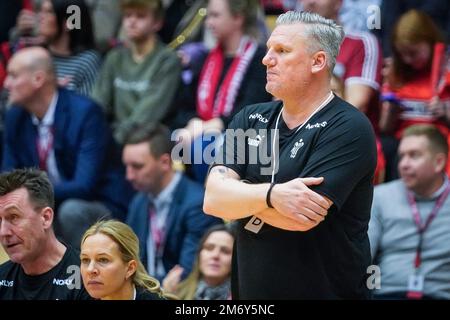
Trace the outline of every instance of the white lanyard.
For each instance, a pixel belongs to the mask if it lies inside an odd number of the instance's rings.
[[[276,137],[279,130],[278,127],[279,123],[284,107],[284,105],[280,111],[277,118],[275,125],[275,129],[273,137],[272,148],[272,152],[273,156],[272,159],[273,167],[272,171],[271,182],[274,183],[275,178],[276,162],[277,158],[275,150],[276,145]],[[252,217],[245,226],[245,230],[246,229],[255,233],[258,233],[262,227],[264,223],[260,219],[253,215]],[[334,96],[332,92],[330,92],[326,99],[316,108],[306,120],[296,129],[295,134],[320,110],[328,104],[332,100]]]

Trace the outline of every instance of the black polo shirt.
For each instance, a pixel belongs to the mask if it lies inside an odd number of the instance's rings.
[[[329,103],[312,117],[300,128],[289,129],[280,116],[278,125],[279,131],[279,163],[275,176],[275,182],[282,183],[298,177],[325,177],[322,184],[311,188],[315,191],[328,197],[334,202],[325,220],[316,227],[306,232],[287,231],[265,224],[257,234],[243,228],[250,218],[238,220],[237,237],[234,248],[232,286],[234,299],[308,299],[367,298],[369,294],[366,284],[367,270],[371,260],[367,232],[373,193],[372,180],[376,165],[376,148],[374,132],[369,121],[364,114],[338,97],[334,97]],[[218,154],[215,165],[223,164],[238,173],[241,178],[251,183],[263,183],[271,181],[273,130],[282,107],[282,102],[277,101],[248,106],[236,115],[229,126],[222,149]],[[237,133],[236,128],[246,137],[240,142],[231,137]]]

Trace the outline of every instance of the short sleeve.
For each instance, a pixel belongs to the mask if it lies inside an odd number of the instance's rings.
[[[216,155],[215,160],[211,167],[222,165],[234,170],[242,179],[245,175],[247,165],[247,161],[246,157],[247,153],[245,149],[246,145],[241,143],[243,140],[236,138],[242,134],[243,136],[248,125],[248,121],[246,121],[245,113],[245,109],[243,109],[234,116],[224,133],[223,138],[223,142]]]
[[[353,113],[355,117],[347,117],[338,121],[318,135],[316,146],[301,173],[300,177],[324,177],[324,182],[317,186],[312,187],[312,189],[330,198],[340,211],[350,194],[362,179],[373,179],[373,175],[375,170],[377,155],[375,137],[371,126],[367,118],[360,114]]]

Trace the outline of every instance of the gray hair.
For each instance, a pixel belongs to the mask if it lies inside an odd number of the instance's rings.
[[[311,53],[321,50],[325,51],[328,62],[328,66],[331,73],[336,63],[336,58],[339,52],[340,46],[345,35],[342,27],[336,24],[333,20],[325,18],[315,13],[300,11],[289,11],[277,17],[276,24],[277,26],[281,25],[301,23],[305,25],[305,36],[316,41],[308,41],[308,51]]]

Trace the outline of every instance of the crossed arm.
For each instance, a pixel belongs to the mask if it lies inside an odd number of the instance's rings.
[[[211,170],[207,181],[203,212],[226,219],[239,219],[254,215],[266,223],[278,228],[293,231],[306,231],[313,228],[323,221],[333,202],[327,198],[311,190],[308,186],[321,184],[324,178],[297,178],[287,182],[278,184],[273,187],[271,194],[271,202],[274,209],[269,208],[266,203],[266,197],[270,184],[266,183],[258,184],[248,184],[241,181],[239,175],[234,171],[224,166],[216,166]]]

